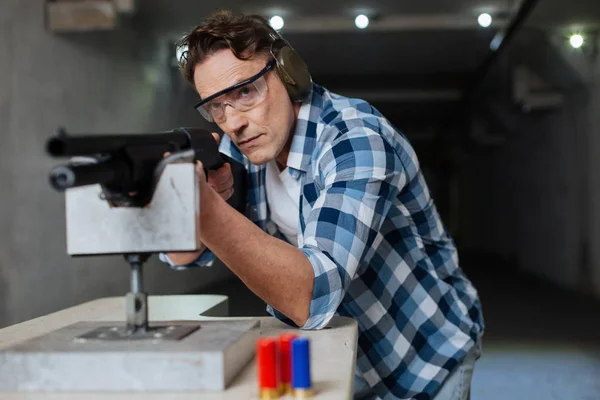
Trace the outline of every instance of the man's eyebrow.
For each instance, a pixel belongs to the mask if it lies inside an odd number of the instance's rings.
[[[236,79],[232,79],[232,80],[234,83],[228,85],[223,88],[216,91],[217,92],[212,93],[204,98],[208,98],[218,93],[231,88],[233,86],[249,78],[243,79],[238,79],[239,75],[234,77]],[[212,101],[216,100],[217,99],[213,99]]]
[[[236,73],[232,75],[232,79],[230,80],[234,83],[231,83],[227,86],[203,98],[207,98],[210,97],[215,94],[228,89],[235,85],[250,79],[260,73],[263,70],[250,74],[245,77],[244,78],[242,74],[236,72]]]
[[[229,87],[230,87],[245,81],[255,76],[258,72],[257,73],[249,74],[248,76],[240,75],[238,74],[234,76],[234,83],[228,86]]]
[[[238,79],[238,77],[237,76],[235,80],[231,80],[235,83],[230,84],[224,88],[214,93],[209,96],[207,96],[207,98],[213,95],[222,91],[227,90],[236,85],[249,79],[255,75],[254,73],[246,78]]]

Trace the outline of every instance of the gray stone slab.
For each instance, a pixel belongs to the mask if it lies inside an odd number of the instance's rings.
[[[123,325],[123,322],[80,322],[15,345],[0,352],[0,390],[5,391],[194,391],[202,390],[217,391],[226,389],[233,379],[254,358],[255,342],[259,335],[259,321],[176,321],[150,324],[150,327],[169,325],[200,327],[180,340],[140,339],[126,340],[81,340],[81,336],[102,327]]]

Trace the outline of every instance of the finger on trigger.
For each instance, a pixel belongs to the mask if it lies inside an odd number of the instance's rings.
[[[219,182],[215,182],[215,180],[213,179],[209,179],[209,184],[216,190],[220,193],[224,192],[231,189],[233,186],[233,178],[231,177],[225,181]]]
[[[226,167],[222,167],[217,170],[209,172],[209,176],[218,184],[222,184],[233,178],[231,171],[226,169],[224,170],[222,169]]]
[[[233,188],[229,188],[222,191],[218,192],[220,196],[226,200],[227,200],[233,195],[234,191],[234,189]]]
[[[232,188],[234,183],[233,176],[230,175],[226,182],[223,183],[223,187],[224,186]]]
[[[233,177],[231,173],[223,173],[221,174],[217,174],[215,178],[217,180],[217,184],[221,185],[225,185],[227,183],[231,181],[232,182],[233,181]]]

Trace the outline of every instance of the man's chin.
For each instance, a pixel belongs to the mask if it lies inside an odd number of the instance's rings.
[[[271,155],[264,151],[259,150],[248,152],[242,152],[253,165],[263,165],[275,159],[275,156]]]

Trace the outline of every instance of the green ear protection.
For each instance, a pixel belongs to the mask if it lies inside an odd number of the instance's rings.
[[[270,30],[272,31],[270,35],[272,40],[271,49],[271,54],[276,61],[276,68],[281,79],[292,101],[296,102],[300,102],[304,100],[312,88],[312,78],[309,72],[306,64],[300,56],[287,41],[282,38],[273,28],[269,26]]]

